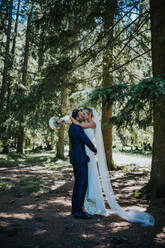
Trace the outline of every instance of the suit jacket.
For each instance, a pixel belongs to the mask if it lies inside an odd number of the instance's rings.
[[[69,154],[70,158],[70,162],[73,164],[80,163],[85,163],[89,162],[89,158],[86,154],[85,149],[85,145],[87,145],[91,151],[96,152],[97,152],[96,148],[95,147],[88,137],[86,135],[84,132],[84,130],[78,125],[76,125],[72,123],[70,127],[68,133],[69,131],[70,146],[70,150]]]

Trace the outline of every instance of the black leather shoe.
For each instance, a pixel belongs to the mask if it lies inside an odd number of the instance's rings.
[[[76,218],[85,219],[92,219],[92,217],[87,215],[84,213],[74,213],[74,217]]]
[[[86,212],[81,211],[83,212],[76,212],[72,211],[71,214],[74,215],[76,213],[85,213],[86,215]]]

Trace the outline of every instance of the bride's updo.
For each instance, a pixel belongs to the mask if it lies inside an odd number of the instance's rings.
[[[93,112],[91,108],[85,107],[84,107],[82,111],[84,111],[89,115],[90,113],[93,118]]]

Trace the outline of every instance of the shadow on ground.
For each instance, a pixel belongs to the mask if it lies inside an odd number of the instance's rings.
[[[105,247],[118,248],[130,248],[135,247],[153,248],[164,247],[165,229],[165,216],[164,211],[165,199],[160,199],[151,204],[146,199],[135,199],[131,198],[133,192],[144,185],[148,179],[148,174],[136,171],[126,174],[121,171],[114,172],[111,176],[114,191],[120,205],[126,209],[137,206],[139,208],[145,210],[150,213],[155,217],[156,223],[154,227],[143,227],[139,224],[133,223],[129,223],[117,216],[113,215],[107,217],[95,216],[90,220],[84,220],[76,219],[70,214],[71,206],[71,200],[73,181],[72,169],[68,161],[56,161],[55,163],[50,155],[33,154],[33,158],[25,157],[23,161],[18,157],[11,162],[10,166],[5,166],[1,162],[1,177],[10,179],[11,187],[2,189],[0,193],[1,202],[0,207],[0,238],[1,248],[21,248],[25,247],[34,248],[88,248],[94,247],[101,248]],[[25,190],[20,183],[23,177],[25,185],[30,184],[32,188],[30,192]]]

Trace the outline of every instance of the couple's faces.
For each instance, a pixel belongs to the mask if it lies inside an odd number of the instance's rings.
[[[84,119],[83,115],[81,111],[79,111],[78,116],[79,116],[79,120],[81,121],[85,120]]]
[[[81,121],[86,120],[87,120],[89,115],[88,114],[86,111],[80,111],[79,114],[79,118]]]
[[[86,111],[82,111],[82,114],[84,118],[84,120],[87,120],[89,116],[89,115]]]

